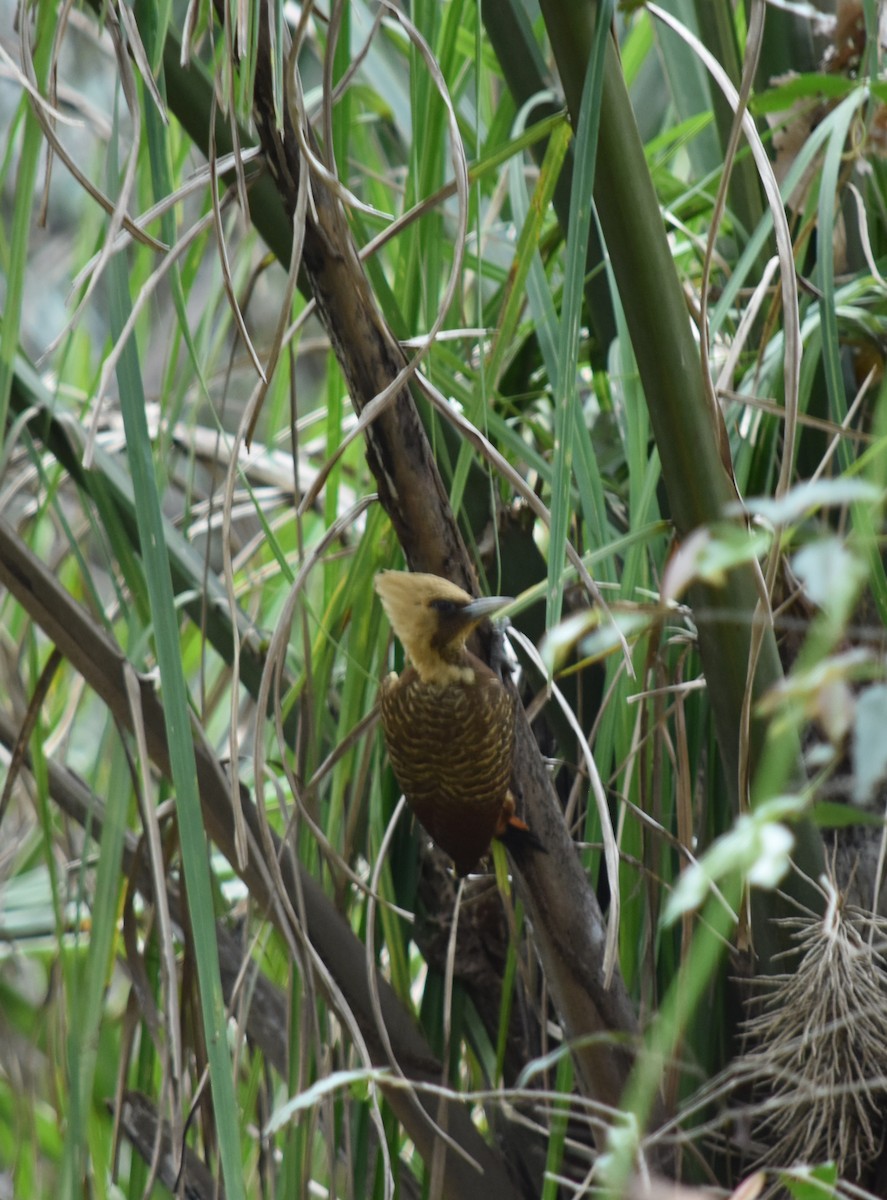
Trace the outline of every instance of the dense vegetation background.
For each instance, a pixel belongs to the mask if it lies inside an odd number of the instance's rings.
[[[887,1008],[880,922],[887,690],[884,677],[885,313],[885,95],[880,4],[515,0],[287,5],[278,0],[74,5],[38,0],[3,10],[0,385],[0,1196],[556,1197],[656,1187],[668,1177],[727,1190],[782,1186],[798,1195],[885,1190]],[[515,864],[498,848],[487,872],[460,885],[402,806],[374,720],[378,678],[402,661],[372,590],[373,574],[392,565],[442,574],[474,592],[513,595],[510,630],[477,646],[499,655],[506,636],[521,666],[515,783],[522,811],[547,850]]]

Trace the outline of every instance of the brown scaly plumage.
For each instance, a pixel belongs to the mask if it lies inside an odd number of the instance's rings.
[[[394,631],[405,648],[409,663],[401,675],[391,674],[382,682],[379,699],[385,740],[394,773],[416,817],[439,846],[453,859],[458,875],[468,874],[488,849],[492,837],[520,830],[534,843],[525,825],[514,817],[514,801],[510,790],[514,737],[516,699],[499,677],[464,646],[475,625],[508,602],[499,597],[477,600],[443,578],[426,574],[386,571],[377,575],[374,583]]]

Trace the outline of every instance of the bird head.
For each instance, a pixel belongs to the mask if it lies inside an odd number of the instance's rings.
[[[459,674],[458,665],[470,633],[484,619],[511,602],[508,597],[488,597],[475,599],[462,589],[443,578],[429,574],[389,571],[376,574],[374,584],[395,634],[402,643],[411,662],[424,681],[443,682]]]

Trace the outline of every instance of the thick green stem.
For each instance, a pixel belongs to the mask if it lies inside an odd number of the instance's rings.
[[[606,58],[596,172],[595,203],[621,298],[658,449],[672,518],[679,538],[685,538],[696,528],[724,518],[726,508],[738,498],[725,462],[727,453],[718,415],[705,395],[700,357],[614,43],[610,41]],[[757,609],[759,595],[755,566],[734,568],[723,588],[697,585],[690,595],[723,767],[735,812],[746,797],[740,795],[743,715],[754,621],[766,619]],[[565,0],[542,0],[541,6],[571,112],[577,118],[586,68],[590,57],[596,5]],[[752,691],[754,700],[783,676],[774,634],[769,624],[764,630]],[[816,878],[822,870],[822,846],[812,831],[804,831],[797,861],[803,872]],[[748,778],[754,777],[766,730],[753,711],[748,746]],[[761,929],[757,947],[766,962],[771,948],[768,930]],[[813,903],[812,888],[802,887],[804,902]]]

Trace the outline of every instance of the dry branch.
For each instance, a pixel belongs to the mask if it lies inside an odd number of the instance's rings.
[[[576,1043],[575,1053],[583,1088],[589,1096],[614,1107],[619,1103],[633,1058],[623,1039],[637,1034],[636,1016],[618,972],[608,986],[602,972],[605,926],[596,897],[580,864],[527,721],[519,722],[516,751],[516,777],[531,827],[539,833],[549,853],[533,857],[519,876],[548,985],[568,1037]],[[311,181],[313,203],[306,219],[302,262],[358,414],[390,388],[406,366],[403,354],[376,305],[341,204],[324,181],[314,176]],[[392,522],[410,568],[440,574],[473,591],[474,572],[457,526],[412,397],[405,382],[367,430],[367,460],[378,482],[380,499]],[[270,54],[266,29],[260,38],[256,83],[255,106],[263,147],[287,213],[295,214],[300,173],[305,164],[290,114],[300,119],[292,93],[287,97],[282,130],[275,125]],[[609,1035],[624,1035],[620,1046]]]

